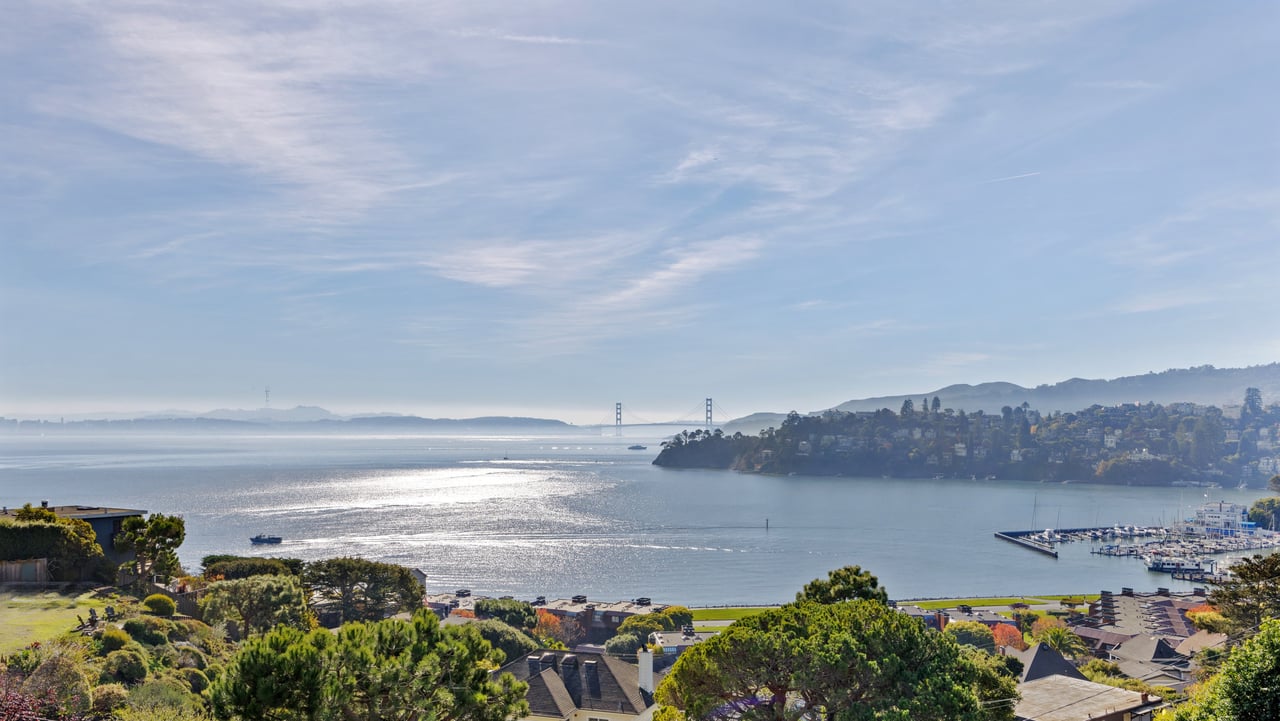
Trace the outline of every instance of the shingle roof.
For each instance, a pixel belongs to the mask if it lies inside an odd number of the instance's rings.
[[[1059,652],[1040,643],[1033,646],[1024,651],[1013,651],[1008,654],[1018,659],[1025,665],[1019,682],[1027,682],[1053,675],[1059,675],[1079,679],[1085,679],[1084,675],[1070,662],[1065,659]]]
[[[1201,630],[1181,642],[1175,650],[1179,655],[1191,656],[1206,648],[1219,646],[1225,643],[1228,635],[1219,633],[1210,633],[1209,631]]]
[[[530,716],[568,718],[576,709],[609,711],[638,716],[653,703],[652,696],[639,688],[639,672],[636,666],[607,655],[575,652],[539,650],[520,658],[500,669],[529,684],[526,699],[530,706]]]
[[[1018,687],[1021,697],[1015,708],[1016,718],[1038,721],[1076,721],[1119,711],[1131,710],[1158,705],[1161,699],[1151,696],[1145,704],[1140,693],[1064,676],[1050,676],[1022,684]]]
[[[1136,636],[1136,634],[1132,634],[1083,626],[1074,626],[1070,629],[1083,639],[1095,646],[1101,645],[1116,646]]]
[[[1156,636],[1138,636],[1121,644],[1110,652],[1112,656],[1123,659],[1147,662],[1176,662],[1186,660],[1178,654],[1173,646],[1163,638]]]

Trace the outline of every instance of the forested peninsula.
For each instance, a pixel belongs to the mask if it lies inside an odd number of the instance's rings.
[[[1265,487],[1268,477],[1280,471],[1280,404],[1264,405],[1260,390],[1249,387],[1237,416],[1227,416],[1221,408],[1191,403],[1096,405],[1074,413],[1043,413],[1027,405],[1005,406],[998,415],[945,408],[940,397],[904,401],[900,409],[854,412],[831,410],[807,416],[792,411],[778,428],[766,428],[757,435],[700,430],[684,431],[665,443],[654,464],[673,468],[708,468],[782,474],[908,477],[992,478],[1144,485],[1240,485]]]

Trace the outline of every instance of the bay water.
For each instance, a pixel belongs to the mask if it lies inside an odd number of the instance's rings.
[[[659,602],[706,605],[788,602],[804,583],[842,565],[859,564],[878,576],[892,598],[1117,592],[1125,585],[1139,590],[1192,588],[1165,575],[1147,572],[1140,560],[1091,555],[1089,543],[1063,544],[1057,560],[992,537],[994,531],[1171,523],[1210,499],[1252,503],[1264,490],[1134,487],[1009,481],[764,476],[721,471],[663,469],[650,464],[658,449],[655,438],[575,436],[554,438],[519,436],[455,437],[403,435],[25,435],[0,435],[0,504],[115,505],[184,516],[188,535],[179,557],[193,571],[206,554],[279,555],[310,560],[350,554],[422,569],[432,593],[469,587],[475,594],[562,597],[582,594],[605,602],[648,596]],[[279,546],[253,546],[248,538],[261,532],[285,538]],[[626,449],[636,442],[649,444],[645,452]]]

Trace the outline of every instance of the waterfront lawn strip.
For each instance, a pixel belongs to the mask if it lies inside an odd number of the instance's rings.
[[[89,608],[97,608],[100,616],[109,601],[94,596],[93,592],[67,594],[50,591],[0,590],[0,617],[3,621],[0,625],[0,654],[7,654],[24,648],[34,641],[44,642],[75,630],[78,615],[87,619]]]
[[[701,621],[735,621],[768,610],[769,607],[725,607],[721,608],[690,608],[695,623]]]
[[[901,601],[899,605],[912,605],[927,610],[940,610],[954,608],[962,604],[977,607],[1006,606],[1019,602],[1033,606],[1049,604],[1065,599],[1082,600],[1084,604],[1099,599],[1099,594],[1081,594],[1077,595],[1065,594],[1063,595],[1042,595],[1019,597],[991,597],[940,599],[921,601]]]

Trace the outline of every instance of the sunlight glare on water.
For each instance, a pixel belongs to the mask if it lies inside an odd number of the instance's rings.
[[[188,528],[180,558],[193,571],[207,554],[279,555],[307,559],[354,555],[421,568],[434,592],[465,587],[484,594],[559,597],[585,593],[594,598],[623,599],[641,596],[688,604],[763,603],[789,600],[803,583],[842,565],[860,564],[878,575],[893,597],[1095,592],[1104,588],[1190,588],[1166,575],[1148,573],[1139,561],[1091,556],[1087,544],[1064,545],[1057,561],[992,538],[996,530],[1172,522],[1205,500],[1202,494],[1169,489],[1007,481],[783,477],[653,467],[653,453],[626,450],[636,439],[610,438],[579,442],[539,438],[303,437],[28,437],[0,436],[4,462],[0,501],[12,507],[46,498],[56,504],[101,504],[183,515]],[[1264,492],[1214,489],[1215,498],[1249,503]],[[279,547],[252,546],[247,539],[261,532],[284,536]]]

